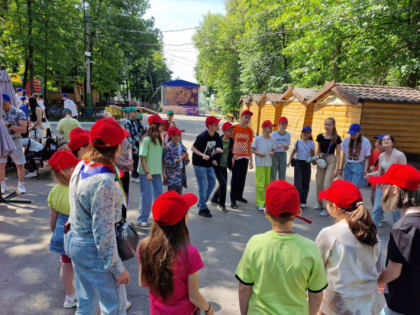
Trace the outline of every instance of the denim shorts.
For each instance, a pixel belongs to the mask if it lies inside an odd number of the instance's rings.
[[[55,229],[51,238],[49,248],[50,251],[56,253],[61,254],[65,254],[64,247],[64,226],[68,219],[70,217],[64,214],[60,213],[57,219]]]

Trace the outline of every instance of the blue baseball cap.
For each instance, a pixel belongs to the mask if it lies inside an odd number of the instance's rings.
[[[373,138],[377,140],[382,140],[385,135],[387,134],[385,133],[383,133],[378,136],[374,136]]]
[[[2,95],[3,102],[10,102],[11,100],[10,96],[4,93]]]
[[[68,97],[68,96],[65,92],[64,94],[63,92],[62,97]]]
[[[361,129],[360,124],[356,123],[352,123],[354,124],[351,124],[349,129],[347,133],[351,135],[355,135],[361,131]]]
[[[22,101],[26,100],[27,98],[24,96],[23,96],[19,99]]]
[[[23,90],[23,89],[19,87],[19,88],[16,89],[16,92],[22,92]]]
[[[302,130],[302,132],[307,132],[311,133],[312,131],[311,127],[309,126],[305,126]]]

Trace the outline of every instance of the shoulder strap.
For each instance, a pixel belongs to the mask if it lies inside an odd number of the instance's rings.
[[[298,151],[298,141],[300,140],[296,140],[296,145],[295,143],[296,151],[297,153]]]

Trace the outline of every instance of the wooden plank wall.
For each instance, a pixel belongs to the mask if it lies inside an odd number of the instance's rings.
[[[275,123],[276,113],[276,106],[270,103],[266,103],[260,107],[261,114],[260,115],[260,122],[258,130],[259,130],[259,134],[262,134],[262,126],[261,128],[262,123],[266,120],[270,120],[273,124]]]
[[[260,105],[259,107],[256,103],[252,103],[249,108],[249,110],[253,113],[250,126],[251,128],[254,132],[254,134],[258,134],[258,127],[260,123]]]
[[[317,134],[324,132],[324,123],[325,119],[331,117],[335,118],[336,122],[336,126],[338,135],[343,139],[348,136],[347,132],[349,127],[352,123],[360,123],[360,118],[362,109],[360,105],[353,105],[353,106],[340,103],[335,103],[326,104],[321,102],[314,105],[315,106],[312,125],[313,133],[313,137],[315,141]]]
[[[276,112],[275,113],[275,117],[273,122],[276,126],[272,129],[277,131],[280,118],[282,115],[283,104],[281,103],[275,103],[275,108]]]
[[[312,118],[306,116],[306,112],[307,106],[299,101],[286,101],[283,106],[281,116],[285,116],[288,120],[288,126],[287,131],[291,133],[292,143],[299,139],[301,135],[302,128],[304,127],[305,122],[309,122]],[[308,114],[311,116],[312,112],[308,110]]]
[[[394,136],[396,141],[396,148],[406,153],[420,154],[420,139],[419,135],[420,125],[420,104],[377,103],[371,102],[364,102],[362,111],[361,118],[362,133],[372,141],[373,136],[383,133],[388,133]]]

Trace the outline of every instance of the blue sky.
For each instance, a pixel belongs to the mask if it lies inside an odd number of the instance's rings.
[[[154,16],[156,27],[163,31],[170,30],[197,27],[205,14],[209,12],[214,13],[224,13],[225,9],[225,4],[224,0],[149,0],[150,4],[150,8],[147,12],[146,17]],[[194,29],[180,32],[163,32],[164,52],[167,63],[173,74],[173,78],[177,77],[189,81],[196,82],[194,70],[198,53],[193,45],[178,46],[170,46],[171,44],[176,45],[181,44],[192,43],[192,37],[195,31]]]

